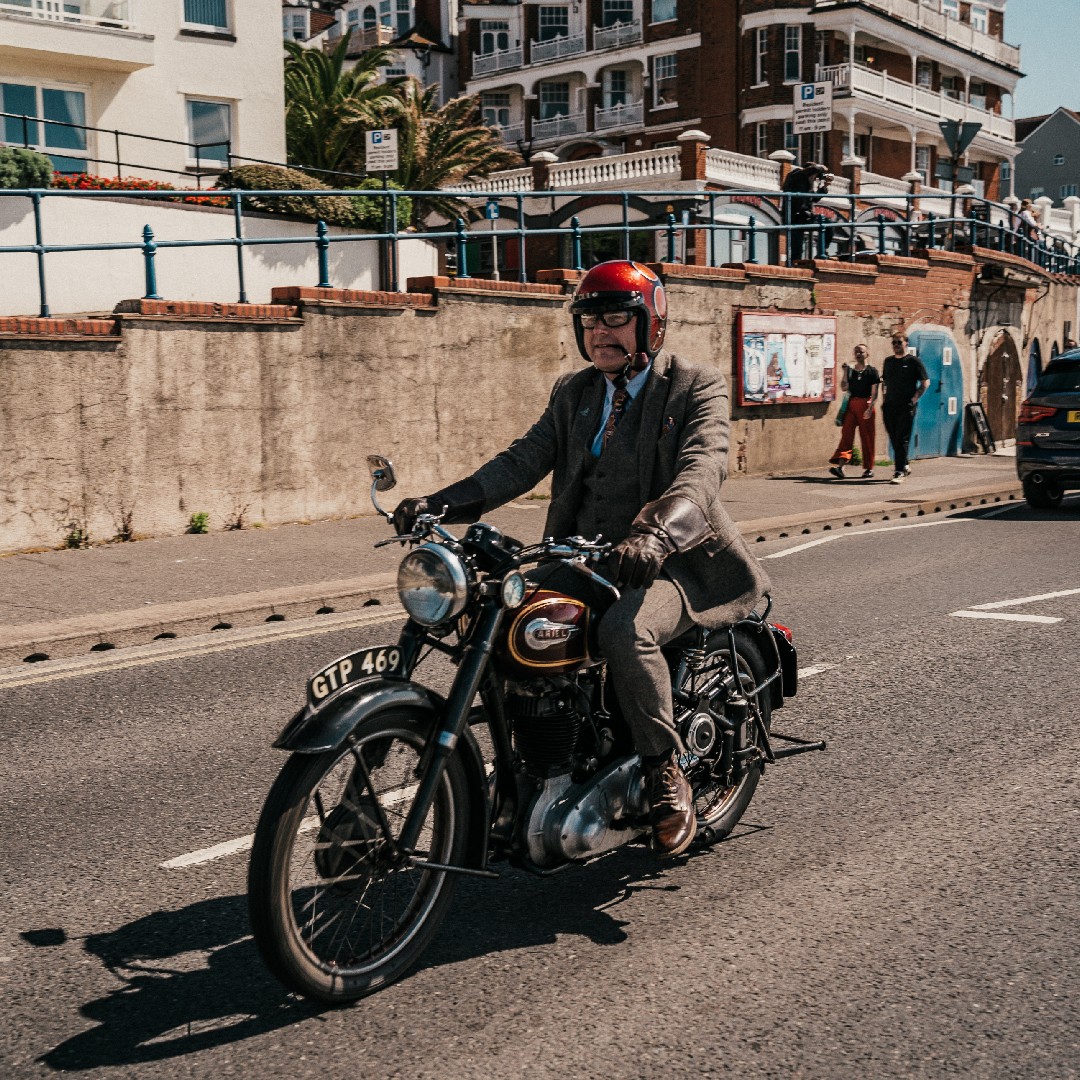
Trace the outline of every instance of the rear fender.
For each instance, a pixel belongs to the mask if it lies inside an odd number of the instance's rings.
[[[412,708],[430,716],[430,737],[434,736],[446,702],[440,695],[417,683],[397,680],[371,680],[352,685],[316,710],[306,706],[291,719],[273,746],[293,753],[313,754],[339,750],[347,745],[349,738],[360,725],[383,711],[399,708]],[[467,851],[467,865],[481,869],[486,863],[489,813],[487,776],[480,749],[470,728],[466,727],[458,739],[455,752],[460,754],[468,779],[470,834]]]

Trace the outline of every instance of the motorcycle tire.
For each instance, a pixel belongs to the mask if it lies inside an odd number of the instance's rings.
[[[707,845],[723,839],[730,834],[742,817],[754,796],[762,771],[759,766],[750,766],[735,784],[725,788],[711,778],[690,773],[698,819],[698,845]],[[762,742],[761,727],[767,733],[771,726],[771,700],[767,689],[754,698],[748,692],[768,678],[769,671],[760,649],[750,634],[736,629],[735,645],[741,682],[750,702],[751,713],[755,718],[754,728],[759,746]],[[706,653],[711,657],[722,655],[730,661],[730,651],[726,632],[713,635]]]
[[[415,771],[431,729],[431,715],[414,709],[390,709],[360,724],[352,746],[315,755],[294,754],[285,764],[270,791],[255,832],[248,877],[249,914],[256,945],[269,970],[293,993],[330,1005],[347,1004],[402,977],[421,956],[445,916],[455,888],[457,875],[408,865],[390,866],[382,820],[396,837],[404,823],[417,787]],[[469,825],[468,779],[459,755],[451,756],[418,841],[416,854],[428,861],[445,865],[463,864]],[[363,780],[357,753],[370,777],[370,786]]]

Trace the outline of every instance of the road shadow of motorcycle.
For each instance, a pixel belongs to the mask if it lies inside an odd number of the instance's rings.
[[[163,1061],[233,1044],[335,1011],[287,994],[259,961],[249,929],[245,895],[232,895],[201,901],[177,910],[155,912],[107,933],[88,935],[81,944],[122,984],[79,1008],[79,1014],[97,1025],[65,1040],[37,1060],[55,1071],[69,1072]],[[463,881],[454,902],[454,918],[443,928],[410,976],[502,952],[558,943],[561,938],[582,937],[599,946],[616,946],[627,940],[627,921],[618,917],[622,904],[651,892],[674,893],[680,890],[643,846],[621,849],[591,864],[587,875],[571,871],[543,881],[519,872],[508,873],[496,895],[487,882]],[[23,939],[44,949],[66,943],[63,931],[31,932]],[[723,844],[747,838],[771,826],[743,822]],[[352,1026],[366,1009],[378,1008],[379,995],[348,1014]],[[690,861],[721,855],[721,845],[687,857]]]

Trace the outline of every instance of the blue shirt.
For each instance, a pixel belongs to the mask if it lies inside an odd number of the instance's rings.
[[[605,398],[598,429],[591,446],[591,452],[594,457],[599,457],[601,453],[604,431],[613,406],[613,401],[615,390],[614,381],[605,377]],[[651,363],[627,381],[626,388],[632,402],[643,388],[651,370]]]

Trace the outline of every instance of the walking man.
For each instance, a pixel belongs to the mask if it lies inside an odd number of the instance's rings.
[[[911,472],[908,462],[909,445],[918,401],[929,386],[929,377],[923,364],[913,352],[909,352],[905,335],[897,331],[891,339],[893,354],[885,359],[882,372],[883,403],[882,412],[885,427],[893,447],[895,473],[890,481],[894,484],[900,484]]]

